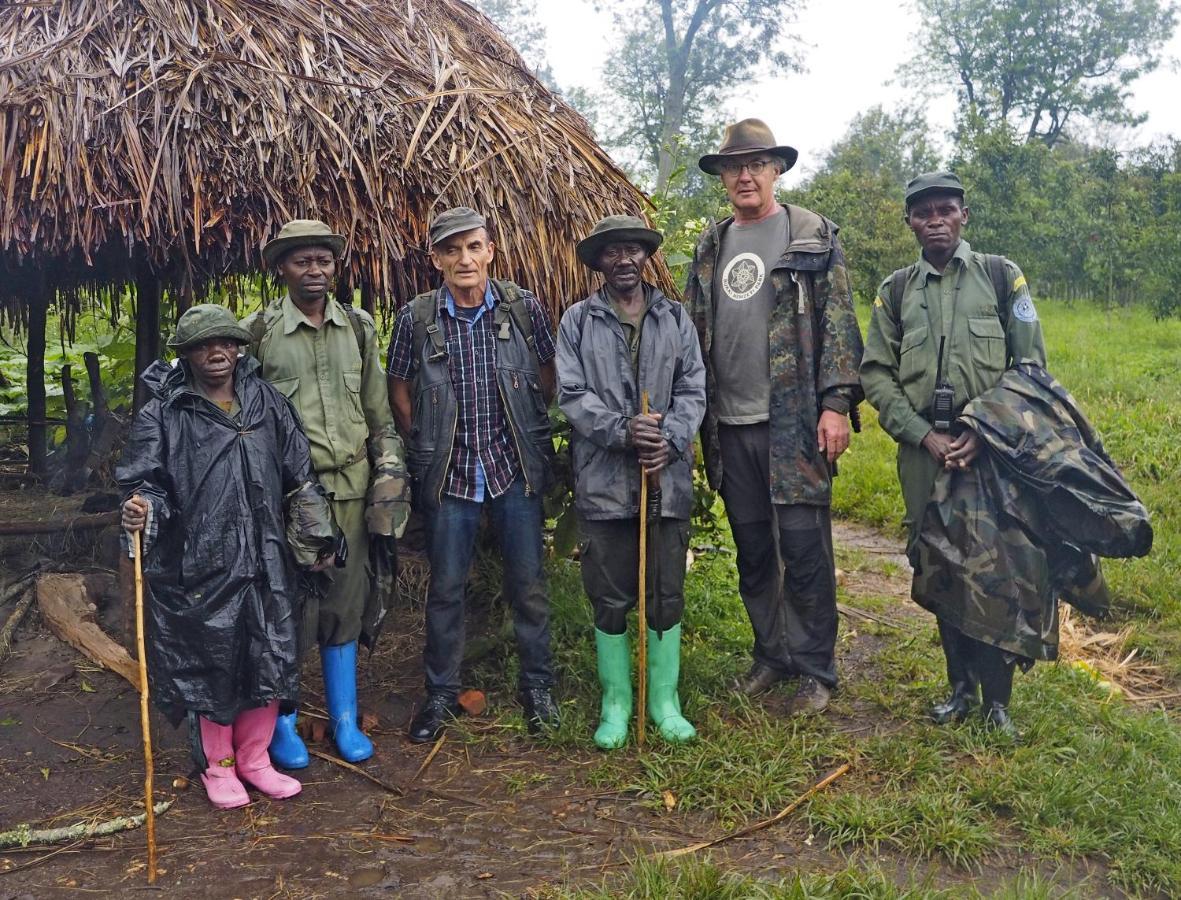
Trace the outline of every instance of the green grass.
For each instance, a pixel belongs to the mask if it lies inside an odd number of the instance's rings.
[[[941,729],[927,723],[925,709],[945,691],[942,658],[932,621],[901,632],[862,621],[842,621],[842,648],[860,634],[879,642],[867,669],[845,680],[830,716],[802,722],[786,722],[764,704],[736,700],[728,683],[748,665],[751,634],[739,597],[729,535],[722,534],[721,551],[700,556],[687,581],[682,700],[702,739],[694,745],[670,748],[656,736],[642,755],[633,746],[598,758],[587,771],[593,786],[633,792],[640,802],[674,821],[683,813],[710,818],[717,832],[777,812],[837,764],[852,762],[852,772],[803,806],[792,821],[806,823],[818,844],[849,864],[839,871],[807,871],[754,878],[715,862],[691,860],[675,867],[640,860],[597,887],[560,890],[553,897],[974,897],[976,876],[992,897],[1089,897],[1115,887],[1136,896],[1181,896],[1181,734],[1173,717],[1128,706],[1085,672],[1066,665],[1040,665],[1017,679],[1012,712],[1025,735],[1018,743],[971,723]],[[1044,302],[1039,306],[1048,339],[1051,371],[1072,391],[1102,433],[1109,451],[1153,514],[1157,546],[1148,558],[1107,565],[1120,619],[1137,625],[1137,641],[1175,669],[1181,662],[1181,572],[1181,453],[1174,435],[1181,425],[1181,322],[1156,322],[1139,310],[1111,312]],[[557,758],[573,752],[595,758],[591,739],[598,703],[590,612],[575,563],[561,559],[551,565],[555,653],[562,683],[564,725],[550,741]],[[836,483],[837,512],[901,537],[901,506],[891,441],[879,430],[871,410]],[[477,677],[510,691],[516,677],[510,630],[498,630],[503,651],[489,655]],[[896,575],[878,555],[842,549],[838,565]],[[897,616],[895,598],[841,594],[844,601]],[[1005,883],[992,876],[996,865],[1020,867],[1020,874]],[[524,730],[518,715],[508,714],[505,735]],[[678,799],[673,813],[660,809],[664,790]],[[850,718],[872,725],[846,732],[840,726]],[[1093,870],[1094,885],[1076,883],[1082,870]],[[514,782],[510,787],[527,799],[531,785]],[[912,880],[914,871],[934,873],[929,881]]]

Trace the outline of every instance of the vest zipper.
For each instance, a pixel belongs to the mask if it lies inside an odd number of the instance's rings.
[[[515,422],[509,405],[498,377],[496,383],[510,428],[525,484],[525,496],[531,496],[533,492],[528,473],[528,466],[522,452]],[[518,387],[517,375],[514,371],[513,376],[514,389]]]

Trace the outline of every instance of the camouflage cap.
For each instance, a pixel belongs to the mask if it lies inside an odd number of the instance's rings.
[[[591,269],[598,269],[598,258],[602,248],[611,243],[634,242],[643,245],[651,256],[663,241],[663,236],[660,232],[649,227],[645,221],[639,217],[626,215],[612,215],[600,219],[592,229],[591,234],[578,243],[576,249],[579,259]]]
[[[905,203],[907,210],[920,198],[929,194],[955,194],[962,198],[966,195],[963,184],[957,175],[949,171],[942,171],[921,174],[910,180],[906,186]]]
[[[217,338],[226,338],[234,340],[240,344],[249,344],[252,340],[250,333],[240,325],[232,312],[227,308],[214,304],[200,304],[190,308],[179,318],[175,335],[166,343],[169,347],[179,351],[187,350],[200,344],[205,341]]]
[[[444,240],[453,235],[478,228],[487,228],[487,222],[485,217],[473,209],[466,207],[455,207],[440,213],[433,219],[429,227],[429,237],[431,248],[435,247]]]
[[[331,250],[335,256],[339,256],[343,250],[346,241],[343,235],[332,232],[328,225],[319,220],[305,219],[296,219],[288,222],[282,227],[278,235],[265,245],[262,252],[265,265],[269,268],[273,267],[285,253],[296,248],[310,246],[322,246]]]

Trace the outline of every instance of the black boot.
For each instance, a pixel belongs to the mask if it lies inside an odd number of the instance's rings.
[[[982,714],[985,724],[1012,738],[1018,738],[1019,734],[1008,712],[1008,706],[1011,698],[1015,661],[1006,661],[1004,651],[996,647],[978,642],[974,654],[975,666],[980,678],[983,702]]]
[[[965,721],[977,701],[977,676],[973,665],[972,640],[950,624],[941,619],[937,623],[944,653],[951,693],[946,700],[934,705],[930,711],[931,720],[938,725]]]

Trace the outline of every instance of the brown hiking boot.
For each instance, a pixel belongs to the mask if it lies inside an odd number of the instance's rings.
[[[813,677],[803,677],[797,691],[788,704],[787,710],[788,716],[808,715],[821,713],[827,708],[832,691]]]
[[[788,676],[760,663],[755,662],[745,676],[739,677],[733,687],[737,692],[749,697],[753,697],[765,693],[778,682],[786,680]]]

